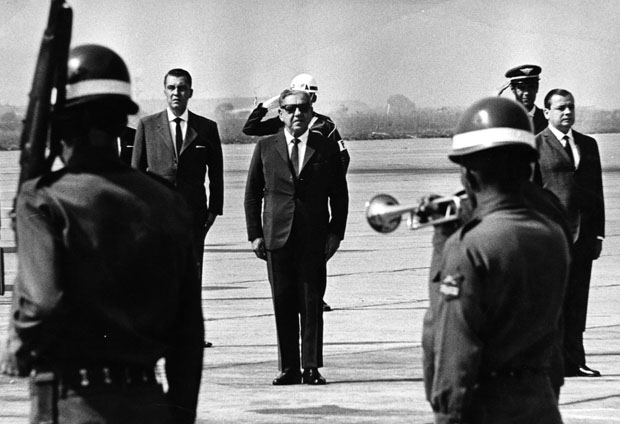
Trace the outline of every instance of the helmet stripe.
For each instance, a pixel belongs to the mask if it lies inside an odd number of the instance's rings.
[[[451,155],[460,154],[466,154],[508,144],[524,144],[536,150],[535,138],[533,133],[524,130],[506,127],[500,127],[496,128],[490,128],[472,131],[454,135]]]
[[[109,79],[91,79],[77,82],[66,86],[66,98],[67,100],[94,95],[106,94],[119,95],[123,95],[131,98],[131,84],[125,81]]]

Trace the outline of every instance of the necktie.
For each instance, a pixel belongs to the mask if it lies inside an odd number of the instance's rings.
[[[291,160],[295,173],[296,176],[299,176],[299,151],[298,144],[300,140],[295,138],[294,140],[293,138],[293,145],[291,153]]]
[[[183,136],[181,127],[180,123],[182,119],[178,117],[173,120],[176,122],[176,128],[175,143],[178,156],[180,154],[183,143]]]
[[[565,142],[564,148],[570,159],[570,161],[574,168],[575,164],[575,161],[572,149],[570,143],[569,138],[566,134],[563,138],[563,139]]]

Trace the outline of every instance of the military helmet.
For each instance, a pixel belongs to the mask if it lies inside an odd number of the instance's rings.
[[[69,52],[66,92],[66,103],[64,107],[68,108],[101,99],[118,99],[127,114],[135,114],[139,109],[138,105],[132,101],[130,78],[127,67],[121,57],[109,48],[99,45],[87,44],[75,47]]]
[[[318,92],[318,86],[313,76],[309,74],[303,73],[294,77],[289,87],[293,90],[300,90],[305,91],[311,94]]]
[[[535,140],[530,119],[524,107],[516,101],[500,97],[489,97],[477,101],[464,112],[459,121],[453,137],[452,149],[448,156],[453,161],[459,164],[462,157],[494,148],[507,146],[522,147],[535,154],[537,152]]]

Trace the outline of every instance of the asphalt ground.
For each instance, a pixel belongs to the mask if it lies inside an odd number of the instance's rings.
[[[411,231],[403,227],[388,236],[376,233],[366,224],[363,205],[374,194],[386,192],[396,196],[404,204],[415,204],[417,198],[428,193],[451,194],[459,189],[458,174],[445,157],[449,140],[352,141],[348,143],[352,161],[349,173],[350,207],[347,235],[339,251],[328,265],[328,286],[325,299],[334,310],[325,314],[325,366],[321,371],[329,382],[326,386],[272,386],[271,381],[278,371],[275,326],[265,264],[253,255],[246,240],[242,202],[246,171],[252,146],[225,145],[225,210],[206,239],[203,284],[203,302],[208,338],[215,347],[206,349],[197,423],[432,423],[432,414],[423,392],[420,342],[423,316],[428,303],[426,283],[430,253],[431,228]],[[603,372],[601,378],[569,378],[561,392],[560,408],[565,424],[620,423],[620,285],[617,280],[620,269],[620,168],[620,135],[598,136],[603,157],[607,220],[607,234],[601,258],[594,265],[585,345],[590,366]],[[27,381],[0,376],[0,424],[27,422],[28,408]],[[3,215],[0,245],[13,245],[5,214],[13,195],[17,169],[17,155],[0,154],[0,199]],[[0,338],[7,331],[10,292],[0,298]],[[6,254],[6,270],[9,289],[16,265],[14,255]]]

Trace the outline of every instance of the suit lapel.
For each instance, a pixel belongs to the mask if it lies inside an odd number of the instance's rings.
[[[571,163],[570,157],[564,148],[561,142],[557,138],[551,130],[547,128],[545,136],[548,140],[550,147],[556,150],[556,154],[558,154],[563,157],[566,162]]]
[[[312,131],[310,131],[308,137],[306,148],[303,161],[302,166],[300,170],[300,175],[306,165],[315,153],[316,151],[316,143],[317,143],[316,139],[313,135]]]
[[[197,120],[195,115],[189,111],[188,116],[187,131],[181,150],[180,154],[182,154],[193,142],[196,138],[198,134]]]
[[[283,130],[281,130],[278,134],[275,141],[276,145],[275,147],[277,152],[278,152],[281,157],[287,164],[290,162],[289,159],[288,148],[286,140],[286,136],[285,138]]]
[[[170,150],[174,152],[175,149],[170,128],[170,125],[167,116],[167,111],[161,112],[158,120],[157,133],[159,134],[159,138],[160,142]]]

